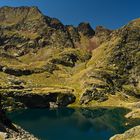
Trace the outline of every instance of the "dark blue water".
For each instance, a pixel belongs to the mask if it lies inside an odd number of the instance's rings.
[[[115,134],[124,132],[124,131],[133,126],[140,124],[140,120],[128,120],[124,118],[125,114],[127,114],[130,110],[122,108],[90,108],[79,108],[75,109],[71,108],[64,108],[60,109],[56,109],[52,110],[46,109],[38,109],[32,110],[34,109],[22,110],[17,112],[13,112],[8,114],[9,118],[15,123],[19,125],[36,136],[42,140],[108,140],[111,136]],[[126,126],[125,124],[130,124]]]

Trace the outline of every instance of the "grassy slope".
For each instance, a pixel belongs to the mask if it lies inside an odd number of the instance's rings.
[[[40,49],[35,53],[30,52],[30,53],[17,59],[10,59],[1,57],[1,63],[4,65],[8,65],[6,66],[11,67],[19,69],[32,69],[41,68],[48,64],[47,63],[47,62],[57,58],[58,59],[63,60],[63,55],[71,53],[69,52],[76,53],[77,57],[79,58],[74,67],[65,66],[61,64],[57,64],[58,69],[57,69],[51,73],[45,71],[37,74],[33,74],[28,76],[21,76],[17,78],[26,82],[25,88],[33,87],[38,88],[51,87],[62,88],[64,87],[75,90],[75,95],[77,96],[77,100],[75,104],[73,105],[78,105],[80,99],[82,95],[87,88],[90,88],[89,84],[96,85],[106,85],[106,80],[105,82],[104,77],[100,77],[101,73],[105,73],[109,75],[115,75],[113,74],[117,71],[116,70],[120,69],[120,65],[114,62],[110,63],[110,60],[115,58],[113,57],[115,48],[122,40],[123,34],[122,36],[117,33],[122,31],[117,30],[112,33],[109,40],[100,44],[100,46],[94,50],[93,49],[92,57],[88,62],[87,58],[89,54],[84,50],[86,49],[78,49],[80,50],[70,49],[64,49],[64,50],[56,48],[51,48],[45,47]],[[121,94],[125,91],[122,90],[118,91],[114,91],[119,94],[113,95],[108,94],[109,98],[110,99],[104,102],[100,103],[96,101],[89,102],[89,106],[94,105],[104,105],[102,106],[109,105],[107,106],[114,105],[119,105],[127,103],[129,101],[135,101],[135,98],[129,96],[127,100],[123,95],[125,94]],[[9,75],[1,72],[0,75],[0,82],[2,87],[7,86],[8,80]],[[130,32],[134,28],[139,29],[139,20],[131,22],[128,26],[131,26]],[[88,44],[85,38],[83,36],[81,42],[85,42],[82,44]],[[132,85],[129,84],[125,87],[130,90],[130,89]],[[140,81],[137,85],[138,91],[140,87]],[[135,53],[139,59],[139,52]],[[123,27],[123,28],[119,30],[123,30],[128,27]],[[138,63],[136,67],[139,67]],[[123,73],[121,76],[125,76]],[[103,90],[99,88],[98,88],[98,90]],[[122,51],[124,50],[119,50]],[[121,104],[120,102],[121,99]]]

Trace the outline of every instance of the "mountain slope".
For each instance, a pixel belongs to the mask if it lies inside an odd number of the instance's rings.
[[[65,106],[75,102],[73,105],[93,106],[98,105],[117,105],[129,103],[138,100],[140,95],[140,71],[139,73],[140,65],[140,49],[139,42],[140,20],[138,19],[133,21],[119,29],[113,31],[100,26],[96,27],[95,32],[88,23],[80,23],[78,27],[75,27],[71,25],[64,25],[57,19],[45,16],[35,7],[2,7],[0,10],[0,68],[0,92],[3,96],[3,105],[12,109],[15,107],[34,107]],[[31,100],[30,96],[36,99],[31,103],[34,105],[29,104]]]
[[[99,47],[93,51],[92,57],[88,63],[87,64],[87,69],[85,73],[84,71],[85,79],[87,80],[84,80],[85,88],[86,89],[81,100],[81,103],[85,102],[86,103],[94,99],[95,100],[103,101],[108,99],[108,95],[111,94],[117,94],[115,93],[120,92],[125,95],[124,96],[124,100],[127,100],[128,96],[132,96],[139,97],[140,95],[140,71],[139,73],[140,65],[140,57],[139,52],[140,54],[140,49],[139,40],[140,36],[139,31],[140,33],[139,19],[138,19],[131,22],[127,25],[121,28],[110,33],[107,39],[102,41]]]

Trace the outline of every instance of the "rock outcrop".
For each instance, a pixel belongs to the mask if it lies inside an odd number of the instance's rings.
[[[0,100],[0,140],[16,140],[14,139],[23,140],[23,139],[30,140],[39,140],[32,135],[27,132],[18,126],[13,124],[12,123],[6,116],[5,112],[2,110],[1,101],[1,97]]]
[[[95,32],[92,28],[89,23],[88,23],[82,22],[84,23],[80,23],[77,28],[79,32],[86,36],[90,38],[94,36],[95,34]]]
[[[139,140],[140,138],[140,126],[137,126],[133,128],[129,130],[128,130],[122,134],[118,134],[114,136],[111,138],[109,139],[112,140]]]
[[[98,41],[97,41],[99,45],[104,42],[105,42],[109,39],[110,35],[112,32],[111,30],[104,28],[106,27],[101,26],[97,26],[95,30],[95,35],[97,39],[98,37]]]
[[[10,90],[3,90],[1,94],[2,96],[2,103],[4,109],[12,111],[10,110],[12,110],[24,108],[52,108],[53,106],[57,106],[57,108],[61,107],[65,107],[69,105],[70,104],[74,103],[76,98],[72,90],[64,89],[53,89],[49,88],[51,89],[44,89],[44,92],[43,89],[22,89],[14,90],[16,89]]]

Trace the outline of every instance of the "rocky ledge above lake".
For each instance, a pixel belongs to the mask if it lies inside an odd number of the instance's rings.
[[[74,102],[76,98],[73,93],[73,90],[64,88],[53,88],[49,87],[51,88],[42,88],[24,89],[17,89],[19,90],[12,89],[4,90],[4,89],[0,91],[2,94],[2,102],[3,108],[4,108],[11,111],[11,110],[15,109],[24,108],[52,108],[65,107],[70,104]]]
[[[114,136],[111,138],[109,139],[112,140],[140,140],[140,126],[137,126],[127,131],[122,134],[118,134]]]

